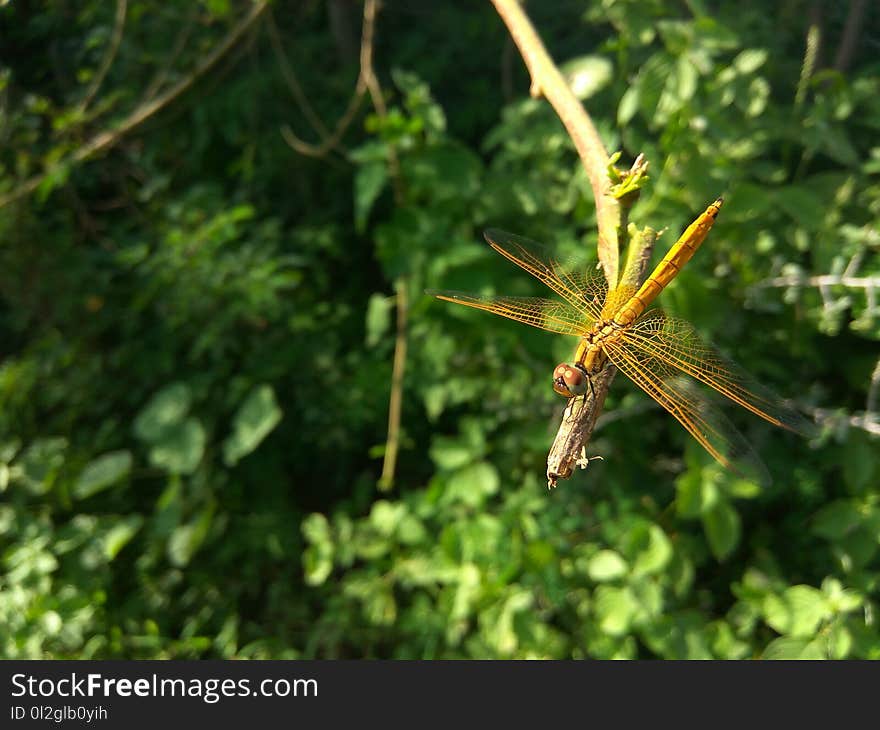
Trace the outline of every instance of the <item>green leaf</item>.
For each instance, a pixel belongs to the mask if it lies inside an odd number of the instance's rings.
[[[390,313],[393,303],[393,299],[383,294],[375,293],[369,297],[366,316],[366,343],[368,347],[375,347],[389,330],[391,320]]]
[[[681,517],[688,518],[698,517],[703,509],[703,494],[701,473],[696,469],[687,469],[675,480],[676,496],[675,503],[677,512]]]
[[[766,61],[769,53],[764,49],[746,49],[737,55],[732,64],[735,69],[740,73],[744,75],[751,74],[763,65]]]
[[[826,654],[828,658],[840,660],[848,658],[853,646],[853,637],[847,626],[842,622],[836,622],[830,629],[825,639]]]
[[[635,576],[655,574],[663,570],[669,562],[673,554],[672,545],[664,531],[658,525],[651,525],[648,530],[648,545],[639,553],[635,559],[632,572]]]
[[[816,230],[820,228],[824,220],[826,206],[824,205],[821,197],[808,188],[801,186],[790,185],[775,190],[775,196],[779,206],[795,222],[811,230]]]
[[[303,553],[302,560],[305,580],[308,585],[321,585],[331,573],[333,567],[334,547],[330,526],[325,516],[319,513],[314,513],[307,516],[301,523],[301,531],[309,544]]]
[[[320,513],[312,513],[303,520],[301,526],[301,532],[308,542],[315,544],[330,541],[330,527],[329,523],[324,515]]]
[[[510,656],[516,651],[520,644],[522,637],[517,630],[517,614],[521,614],[532,606],[534,598],[530,592],[518,587],[511,587],[505,597],[480,616],[483,634],[495,653],[501,656]]]
[[[65,460],[65,454],[68,444],[67,439],[62,437],[49,437],[36,440],[25,449],[16,462],[25,485],[31,493],[38,495],[44,494],[52,488],[55,479]]]
[[[367,162],[358,167],[355,175],[354,186],[355,227],[358,233],[364,233],[371,209],[384,188],[388,179],[387,164],[384,160]]]
[[[406,506],[400,503],[395,503],[385,500],[379,500],[374,503],[370,513],[370,522],[378,531],[382,536],[389,537],[394,534],[400,522],[406,514]]]
[[[156,441],[166,439],[165,429],[170,426],[179,424],[189,411],[192,396],[189,386],[182,382],[175,382],[164,387],[153,396],[136,418],[134,424],[134,431],[137,437],[144,441]]]
[[[462,467],[474,459],[475,452],[472,446],[460,438],[438,436],[433,439],[429,452],[430,456],[439,469],[450,470]]]
[[[485,499],[498,491],[500,484],[500,478],[496,468],[489,462],[481,461],[464,467],[450,474],[445,495],[446,500],[459,501],[474,508],[484,503]]]
[[[858,529],[861,525],[864,517],[859,508],[858,503],[853,500],[837,500],[821,508],[814,518],[812,530],[816,534],[829,540],[839,540]]]
[[[763,654],[764,660],[809,660],[826,659],[825,654],[818,642],[800,638],[780,637],[769,643]]]
[[[17,453],[20,449],[22,444],[20,438],[15,437],[0,443],[0,463],[7,464],[12,461]]]
[[[626,562],[620,554],[613,550],[607,549],[598,552],[590,559],[587,567],[587,571],[590,578],[597,582],[611,581],[620,578],[626,574],[628,567]]]
[[[85,499],[113,485],[126,476],[130,471],[132,463],[132,457],[130,452],[126,450],[122,450],[107,453],[91,461],[80,474],[72,489],[73,496],[78,499]]]
[[[188,524],[177,527],[173,532],[169,540],[167,553],[171,563],[179,568],[188,565],[194,555],[201,546],[207,536],[213,521],[213,514],[214,510],[212,506],[207,506],[201,510],[199,516]]]
[[[750,648],[749,644],[738,639],[729,623],[725,621],[715,621],[710,628],[712,651],[716,658],[732,660],[744,659],[748,657],[750,652]]]
[[[712,553],[719,561],[723,561],[731,554],[738,544],[740,536],[740,521],[739,516],[735,509],[725,499],[719,499],[714,505],[703,514],[703,527]]]
[[[599,626],[603,633],[613,636],[620,636],[629,632],[631,624],[639,609],[638,603],[629,588],[604,585],[597,587],[594,597],[594,609]]]
[[[135,535],[143,524],[144,518],[140,515],[133,515],[118,521],[106,534],[103,539],[104,545],[104,553],[109,560],[113,560]]]
[[[310,545],[303,551],[302,558],[304,578],[307,585],[315,586],[323,584],[332,572],[333,564],[333,545],[328,543]]]
[[[618,105],[617,118],[617,122],[621,127],[625,127],[634,116],[639,109],[640,101],[638,86],[632,84],[624,93]]]
[[[155,439],[149,453],[150,464],[175,474],[190,474],[196,470],[202,458],[206,441],[206,435],[204,429],[199,421],[193,418],[189,418],[184,421],[164,427],[159,435]]]
[[[578,99],[584,100],[592,96],[609,84],[613,76],[613,67],[611,62],[604,57],[596,55],[588,55],[568,61],[559,68],[566,79],[571,90]]]
[[[405,545],[415,545],[425,541],[428,533],[421,520],[410,514],[405,514],[401,520],[397,528],[397,536],[400,542]]]
[[[829,610],[835,614],[851,612],[863,606],[864,602],[863,596],[857,591],[850,589],[845,589],[839,580],[832,577],[828,577],[823,581],[821,589],[827,599]]]
[[[230,4],[229,0],[204,0],[206,7],[211,14],[220,18],[224,18],[230,14]]]
[[[867,491],[880,480],[880,459],[876,458],[877,449],[876,437],[860,431],[852,430],[844,446],[843,453],[841,461],[845,483],[851,493],[861,494]]]
[[[827,599],[819,589],[806,585],[796,585],[788,588],[780,595],[770,593],[764,598],[763,609],[766,623],[781,634],[798,637],[812,637],[821,621],[830,615]]]
[[[676,86],[675,92],[678,100],[684,102],[689,101],[694,95],[697,89],[699,80],[698,71],[696,67],[688,56],[683,55],[679,58],[675,72]]]
[[[265,438],[279,423],[283,414],[277,402],[273,388],[269,385],[261,385],[252,390],[240,407],[233,419],[233,432],[228,436],[223,445],[223,453],[224,463],[228,466],[233,466],[242,458],[254,451]]]
[[[653,621],[640,628],[639,635],[652,651],[667,659],[683,659],[704,660],[713,658],[708,643],[708,633],[700,616],[695,613],[677,612],[660,616]]]

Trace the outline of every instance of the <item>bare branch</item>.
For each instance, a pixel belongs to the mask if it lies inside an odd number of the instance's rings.
[[[407,321],[408,315],[407,282],[406,277],[400,276],[396,282],[396,307],[397,329],[396,333],[389,407],[388,429],[382,473],[379,483],[380,490],[388,491],[393,485],[400,439],[400,426],[402,409],[404,377],[408,342]]]
[[[322,138],[326,138],[330,133],[304,93],[296,75],[285,54],[271,9],[267,14],[266,25],[271,45],[276,56],[283,77],[302,112],[313,128]]]
[[[397,328],[389,405],[388,428],[382,473],[379,483],[380,490],[387,491],[393,487],[400,442],[400,426],[402,410],[404,378],[408,340],[407,320],[408,316],[408,300],[407,293],[409,282],[407,275],[401,274],[395,279]],[[373,67],[373,56],[375,21],[379,6],[378,0],[365,0],[360,64],[362,78],[377,114],[385,118],[387,110],[381,88]],[[389,145],[388,152],[389,173],[396,205],[403,205],[405,198],[405,189],[398,158],[394,147]]]
[[[301,154],[313,157],[324,157],[329,151],[339,148],[341,140],[356,116],[367,90],[367,78],[374,75],[372,71],[372,50],[376,9],[365,8],[363,22],[360,55],[360,70],[354,91],[344,112],[337,122],[332,133],[327,133],[326,128],[322,132],[319,127],[313,126],[323,138],[319,145],[314,145],[306,142],[296,135],[288,125],[281,127],[281,133],[288,145]],[[290,85],[292,91],[296,88],[301,92],[301,87],[295,81],[295,76],[290,68],[291,78],[295,83]],[[303,106],[304,111],[311,106]]]
[[[825,409],[816,408],[811,410],[811,414],[817,423],[822,425],[833,426],[842,422],[849,426],[863,430],[873,435],[880,435],[880,417],[875,413],[868,412],[858,415],[857,414],[849,415]]]
[[[857,277],[833,274],[805,277],[794,275],[781,276],[759,282],[755,287],[771,287],[776,288],[796,286],[827,287],[840,285],[857,289],[867,289],[880,288],[880,276]]]
[[[557,113],[574,143],[588,176],[596,204],[600,244],[599,257],[611,286],[617,282],[619,248],[620,204],[609,195],[610,183],[607,174],[608,154],[591,119],[550,57],[520,4],[515,0],[491,0],[499,15],[505,23],[522,56],[531,76],[531,92],[532,97],[544,96]]]
[[[846,72],[854,56],[867,7],[867,0],[852,0],[850,5],[845,24],[843,34],[834,63],[834,68],[841,73]]]

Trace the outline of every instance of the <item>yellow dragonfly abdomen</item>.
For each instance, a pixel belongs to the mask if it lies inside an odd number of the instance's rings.
[[[705,239],[713,225],[724,200],[719,197],[693,222],[687,228],[635,294],[614,315],[613,322],[622,327],[628,326],[639,317],[670,282],[677,276],[681,269],[690,259]]]

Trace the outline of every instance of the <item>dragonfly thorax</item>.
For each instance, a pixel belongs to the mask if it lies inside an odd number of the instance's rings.
[[[585,394],[589,388],[590,378],[601,370],[606,364],[608,360],[604,347],[605,344],[618,338],[621,327],[612,321],[601,320],[580,340],[573,364],[563,363],[554,368],[553,383],[554,391],[568,398]]]

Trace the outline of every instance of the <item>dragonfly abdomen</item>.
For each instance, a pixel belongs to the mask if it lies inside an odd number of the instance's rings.
[[[686,229],[635,294],[616,313],[613,320],[615,324],[624,327],[631,324],[678,274],[683,266],[687,263],[705,239],[715,220],[723,202],[722,198],[718,198]]]

